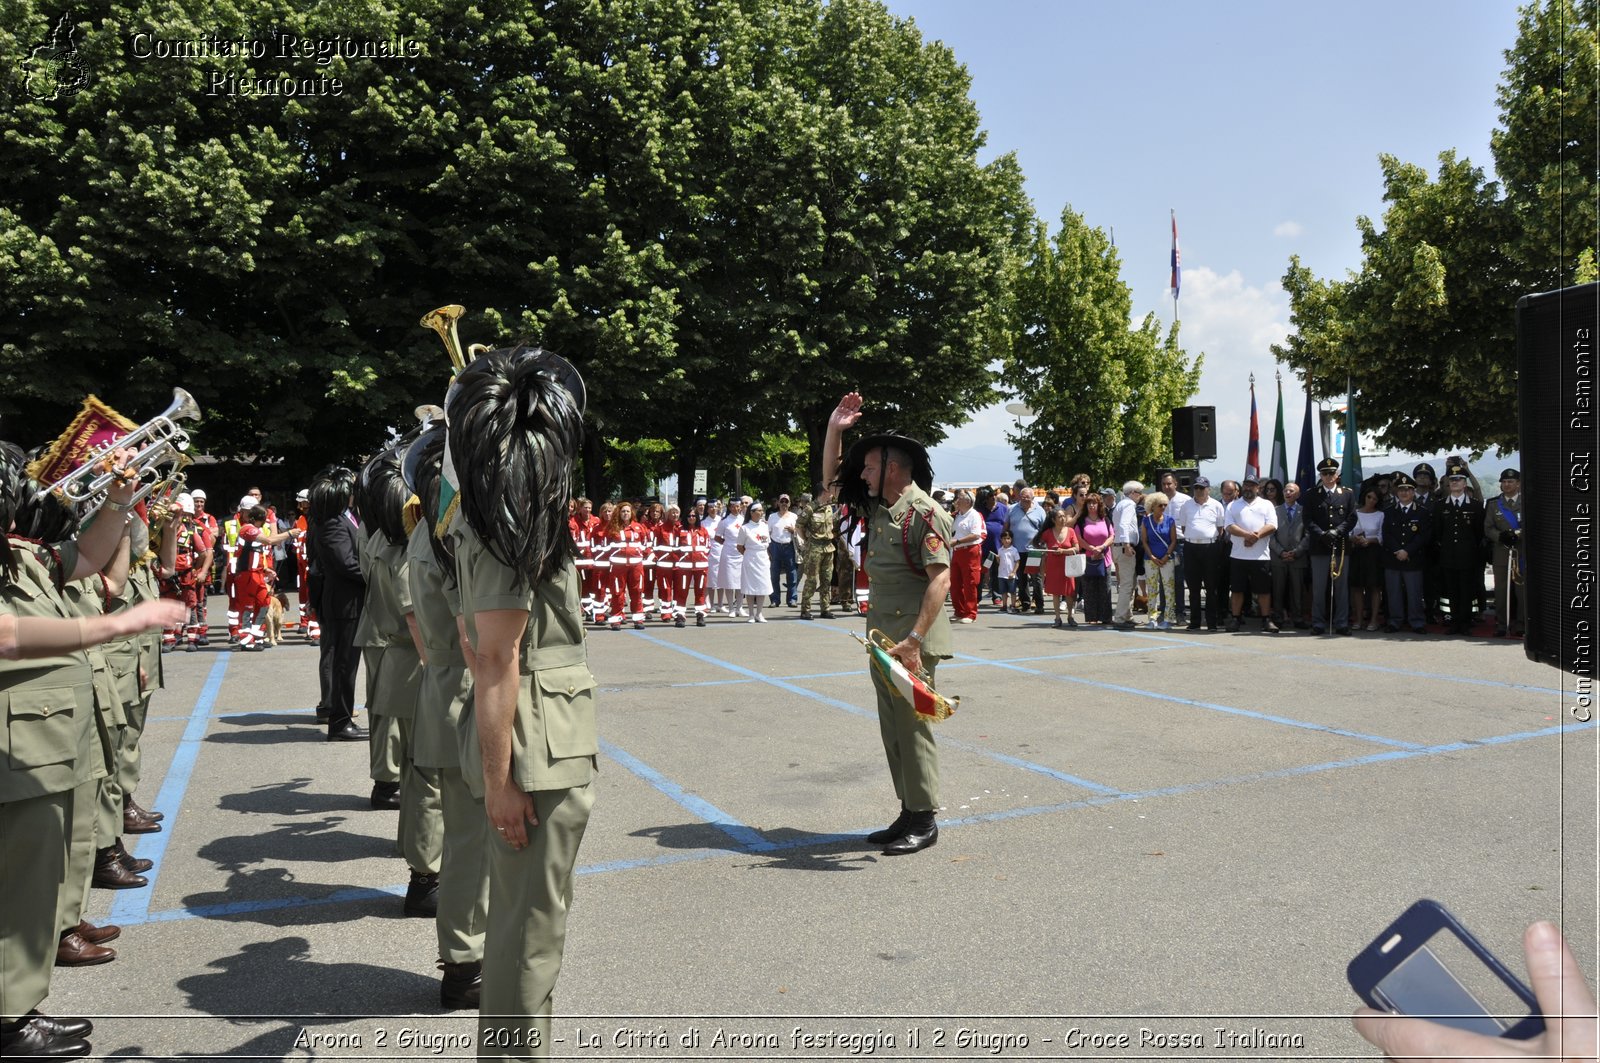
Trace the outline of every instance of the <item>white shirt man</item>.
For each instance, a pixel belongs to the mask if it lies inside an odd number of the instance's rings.
[[[1136,550],[1139,540],[1138,502],[1144,497],[1143,485],[1137,481],[1129,481],[1123,485],[1123,496],[1116,504],[1112,511],[1113,534],[1113,556],[1117,579],[1117,601],[1113,616],[1113,625],[1125,631],[1135,627],[1131,618],[1135,586]]]
[[[1239,631],[1246,589],[1256,595],[1264,632],[1277,633],[1281,628],[1273,621],[1271,606],[1270,539],[1276,528],[1276,508],[1259,494],[1259,480],[1251,473],[1241,482],[1242,494],[1226,506],[1227,533],[1233,538],[1230,559],[1231,618],[1227,629]]]

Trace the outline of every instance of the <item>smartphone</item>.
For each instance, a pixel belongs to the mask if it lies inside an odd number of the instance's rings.
[[[1439,903],[1424,899],[1413,904],[1350,962],[1346,971],[1350,984],[1363,1001],[1378,1010],[1430,1019],[1445,1025],[1490,1036],[1524,1039],[1538,1035],[1545,1027],[1534,993]]]

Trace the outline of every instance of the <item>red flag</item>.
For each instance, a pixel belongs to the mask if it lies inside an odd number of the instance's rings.
[[[1250,410],[1250,426],[1247,456],[1245,471],[1246,476],[1260,477],[1259,451],[1260,447],[1259,428],[1253,378],[1250,384],[1251,405]]]

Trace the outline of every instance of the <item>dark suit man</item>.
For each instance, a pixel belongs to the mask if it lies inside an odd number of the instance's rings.
[[[360,526],[350,508],[355,475],[349,469],[337,468],[318,477],[310,491],[310,513],[312,533],[309,537],[308,554],[315,590],[315,605],[322,627],[323,651],[331,662],[329,690],[329,741],[367,741],[367,732],[353,722],[355,679],[361,660],[354,643],[365,595],[365,582],[359,566],[356,538]]]

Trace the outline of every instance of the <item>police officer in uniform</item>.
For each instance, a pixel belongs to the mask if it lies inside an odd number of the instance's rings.
[[[1446,477],[1446,492],[1432,507],[1435,551],[1441,574],[1440,581],[1442,598],[1448,604],[1451,634],[1469,635],[1478,587],[1482,582],[1484,506],[1466,490],[1467,478],[1464,466],[1449,466]]]
[[[490,892],[480,994],[479,1053],[482,1057],[546,1058],[550,1050],[550,1015],[561,962],[578,852],[593,806],[598,749],[594,679],[587,666],[579,577],[565,512],[582,443],[583,382],[571,365],[542,349],[520,346],[486,353],[460,372],[447,399],[448,465],[462,474],[445,535],[456,565],[467,642],[463,648],[474,677],[473,697],[463,710],[460,731],[463,777],[488,816]]]
[[[881,433],[859,440],[841,462],[842,434],[861,418],[862,397],[854,392],[845,395],[829,418],[821,468],[834,478],[820,499],[825,502],[835,487],[843,500],[866,515],[867,531],[862,560],[870,582],[867,629],[877,629],[896,642],[889,652],[914,673],[924,670],[931,684],[938,660],[951,656],[952,640],[944,605],[949,589],[951,517],[929,497],[933,474],[925,446],[895,433]],[[874,669],[872,676],[877,698],[881,734],[901,813],[890,826],[867,836],[889,856],[916,853],[937,843],[935,813],[939,806],[937,751],[931,726],[898,697]]]
[[[833,507],[825,502],[815,502],[811,493],[801,496],[796,532],[796,540],[802,555],[803,577],[799,616],[805,620],[811,619],[811,603],[814,594],[820,596],[820,617],[831,620],[835,615],[831,608],[831,592],[834,573],[836,516]]]
[[[1388,621],[1386,631],[1396,633],[1402,613],[1413,633],[1422,635],[1427,630],[1423,596],[1423,571],[1427,546],[1432,538],[1432,522],[1429,510],[1416,499],[1416,482],[1403,472],[1395,475],[1393,485],[1396,501],[1385,511],[1382,546],[1386,575]]]
[[[1330,457],[1317,464],[1318,482],[1302,500],[1305,532],[1309,540],[1313,587],[1312,618],[1312,634],[1326,634],[1328,625],[1328,594],[1331,581],[1333,597],[1332,622],[1338,635],[1350,635],[1349,614],[1348,536],[1356,521],[1357,500],[1353,491],[1340,485],[1338,479],[1339,463]]]
[[[1521,637],[1525,621],[1526,609],[1524,574],[1525,568],[1521,552],[1523,504],[1521,494],[1521,475],[1518,469],[1508,468],[1500,474],[1501,494],[1486,504],[1484,534],[1493,547],[1493,565],[1496,617],[1495,635]]]

